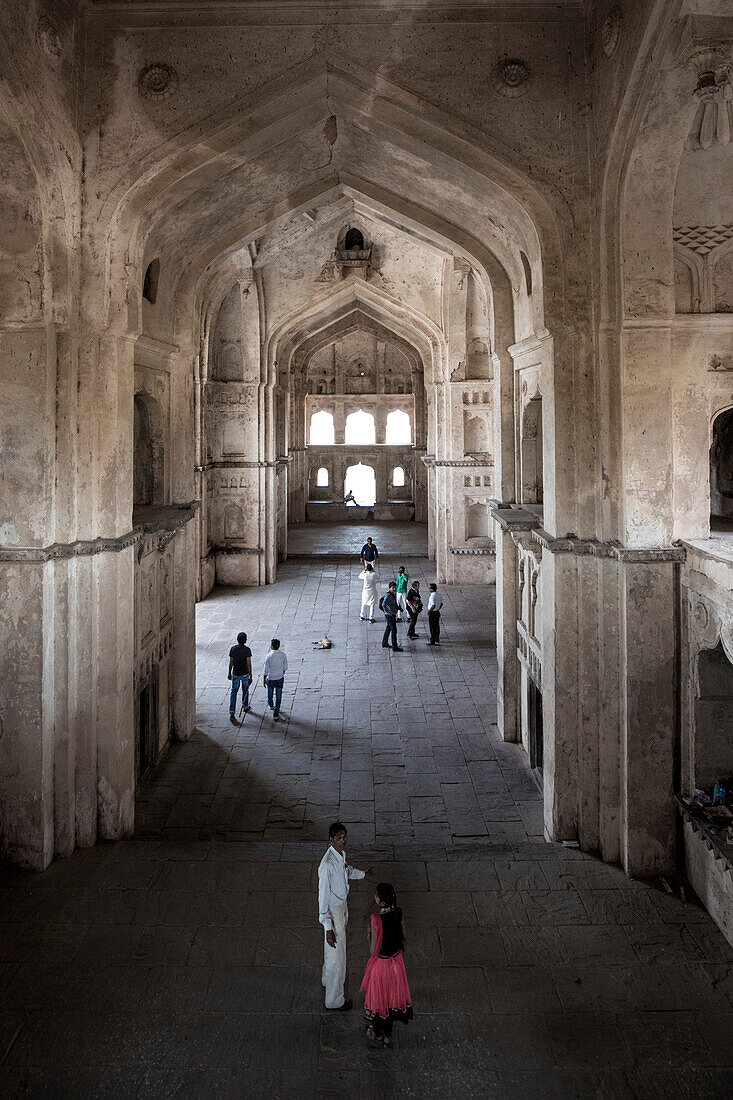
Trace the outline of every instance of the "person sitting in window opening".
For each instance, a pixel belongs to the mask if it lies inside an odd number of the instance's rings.
[[[371,563],[367,563],[358,578],[363,582],[361,601],[360,621],[367,621],[371,623],[375,623],[374,613],[377,602],[377,592],[378,574]]]
[[[351,489],[344,498],[344,505],[349,505],[347,504],[351,503],[357,504],[356,499],[352,490]]]

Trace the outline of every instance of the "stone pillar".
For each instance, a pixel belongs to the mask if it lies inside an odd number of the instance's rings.
[[[195,725],[195,651],[194,554],[197,517],[193,516],[176,534],[173,550],[173,737],[179,741],[187,740]]]
[[[492,500],[490,504],[496,548],[496,592],[498,681],[497,688],[499,729],[505,741],[516,742],[521,741],[521,732],[519,724],[519,695],[520,673],[517,655],[517,637],[516,622],[520,615],[517,599],[517,553],[513,534],[531,530],[537,521],[534,516],[513,505]]]
[[[621,767],[621,860],[627,873],[636,876],[647,876],[672,872],[675,866],[676,809],[674,800],[675,748],[677,734],[676,661],[676,572],[681,551],[659,551],[659,560],[653,561],[651,552],[640,554],[627,551],[621,564],[621,666],[624,671],[622,684]]]
[[[344,401],[338,401],[333,404],[334,428],[334,443],[338,445],[343,445],[345,441],[345,418],[346,420]]]
[[[578,613],[576,557],[573,553],[559,552],[550,544],[544,543],[542,562],[543,646],[542,656],[544,768],[544,811],[545,833],[548,839],[558,841],[578,838],[578,805],[579,783],[578,746],[579,690],[578,679]]]
[[[97,597],[96,651],[100,657],[98,665],[97,736],[98,831],[100,839],[120,839],[132,834],[134,822],[134,787],[135,783],[133,674],[134,656],[134,547],[130,547],[115,554],[101,554],[95,557],[94,568]],[[106,654],[112,654],[114,659],[107,659]]]

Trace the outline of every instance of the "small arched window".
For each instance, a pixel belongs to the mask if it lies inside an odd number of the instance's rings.
[[[398,466],[394,468],[392,476],[392,483],[393,487],[404,487],[405,483],[405,475],[404,468]]]
[[[323,467],[320,467],[317,472],[317,482],[316,480],[317,487],[328,487],[329,483],[329,476],[327,468]]]
[[[154,258],[148,265],[145,273],[143,285],[143,298],[151,304],[155,304],[157,297],[158,286],[160,270],[160,262],[159,258]]]
[[[344,246],[346,250],[358,249],[363,251],[364,247],[364,241],[363,234],[357,228],[352,228],[347,231]]]

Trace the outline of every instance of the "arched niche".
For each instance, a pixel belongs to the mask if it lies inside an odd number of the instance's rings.
[[[134,442],[133,465],[133,507],[164,503],[165,467],[165,454],[163,420],[162,411],[157,400],[142,390],[134,396]]]
[[[702,789],[712,788],[716,780],[733,776],[733,667],[723,647],[719,641],[713,649],[704,649],[697,656],[697,689],[695,701],[695,736],[694,785]]]
[[[716,520],[725,519],[733,519],[733,407],[719,413],[715,418],[712,425],[712,436],[710,450],[710,503],[711,525],[715,525]]]
[[[464,409],[464,454],[483,454],[488,453],[490,446],[490,431],[487,418]]]
[[[716,313],[733,313],[733,239],[717,250],[713,257],[713,271],[712,275],[713,287],[713,305]]]
[[[42,209],[34,170],[19,137],[0,119],[0,209],[2,213],[2,237],[0,241],[0,318],[5,322],[31,321],[38,318],[43,297],[42,222]]]
[[[238,281],[232,286],[220,305],[212,331],[209,356],[209,377],[215,381],[256,383],[259,379],[259,313],[255,283],[243,284]]]
[[[523,411],[521,425],[520,449],[521,459],[521,503],[543,503],[543,443],[542,398],[536,395],[528,402]]]
[[[466,538],[488,538],[490,533],[488,505],[482,502],[474,502],[468,504],[466,508]]]
[[[473,268],[467,276],[466,305],[466,380],[487,380],[493,377],[491,354],[491,324],[486,290],[477,272]]]
[[[223,515],[223,531],[225,540],[242,540],[245,536],[245,524],[244,513],[242,507],[236,504],[233,503],[226,505]]]

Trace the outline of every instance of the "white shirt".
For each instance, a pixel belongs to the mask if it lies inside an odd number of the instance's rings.
[[[438,591],[431,591],[430,594],[428,604],[428,611],[438,611],[442,606],[442,600],[440,599]]]
[[[264,666],[263,676],[270,680],[276,681],[283,678],[284,674],[288,667],[286,654],[281,650],[271,650],[268,654]]]
[[[319,886],[318,893],[318,919],[326,931],[333,929],[331,913],[347,900],[349,889],[349,879],[364,879],[365,872],[350,866],[346,863],[345,853],[340,855],[331,844],[321,860],[318,871]]]
[[[374,570],[369,572],[365,570],[359,574],[359,579],[363,579],[363,590],[365,594],[376,596],[378,580],[378,573]]]

